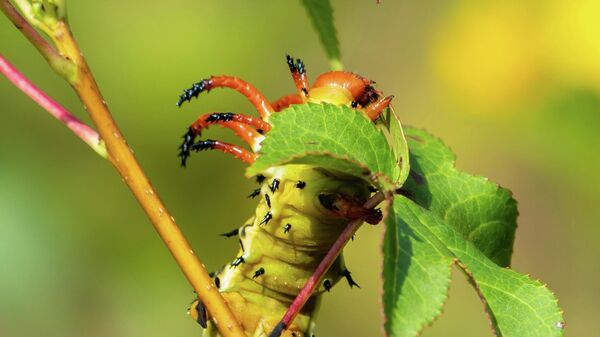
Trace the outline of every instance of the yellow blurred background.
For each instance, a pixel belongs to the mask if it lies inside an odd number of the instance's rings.
[[[488,177],[513,191],[519,203],[520,216],[512,267],[544,281],[555,291],[565,312],[567,336],[593,336],[597,333],[600,269],[600,138],[600,2],[594,0],[466,1],[382,1],[337,1],[333,2],[345,68],[375,80],[385,93],[395,95],[394,105],[406,124],[424,128],[442,138],[457,153],[459,169]],[[202,330],[184,314],[194,294],[128,190],[111,167],[4,79],[0,81],[0,336],[200,336]],[[69,1],[70,22],[107,101],[143,167],[209,269],[214,270],[233,257],[238,243],[216,236],[240,225],[256,204],[245,197],[255,185],[243,177],[244,164],[217,152],[193,155],[187,169],[180,168],[176,154],[181,135],[198,114],[215,111],[252,112],[252,106],[239,94],[219,89],[177,109],[174,104],[181,89],[211,74],[235,74],[255,84],[266,96],[273,99],[295,90],[284,59],[285,52],[304,59],[311,79],[327,69],[327,60],[299,1],[104,1]],[[348,265],[361,289],[339,285],[325,298],[319,315],[317,336],[382,336],[379,302],[382,226],[364,227],[346,250]],[[51,71],[40,56],[5,18],[0,16],[0,52],[44,90],[86,121],[87,117],[70,88]],[[455,273],[444,315],[421,336],[492,336],[480,302],[461,274]],[[232,141],[232,135],[216,128],[206,135]]]

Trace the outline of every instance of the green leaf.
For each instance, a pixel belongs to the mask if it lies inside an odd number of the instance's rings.
[[[438,284],[434,293],[420,293],[428,303],[439,303],[439,298],[431,298],[440,294],[439,282],[431,282],[442,278],[418,278],[419,274],[409,272],[413,265],[422,265],[426,268],[428,262],[422,256],[437,257],[441,254],[451,260],[455,260],[468,276],[484,302],[493,327],[498,336],[507,337],[545,337],[562,336],[564,324],[561,311],[553,294],[541,283],[507,268],[502,268],[489,259],[470,242],[464,239],[463,235],[447,224],[435,214],[417,205],[407,198],[400,196],[394,199],[392,216],[396,216],[397,232],[403,231],[412,237],[411,244],[418,243],[422,245],[423,250],[431,250],[429,254],[412,254],[404,265],[394,266],[389,260],[398,259],[397,255],[385,256],[389,263],[384,263],[384,300],[386,304],[386,330],[390,336],[414,336],[414,330],[407,331],[401,328],[398,318],[399,312],[409,310],[408,306],[412,303],[418,303],[414,294],[409,291],[408,287],[416,283],[421,290]],[[394,229],[387,229],[386,242],[393,240]],[[403,273],[398,273],[397,269],[409,270],[400,282],[392,277],[402,277]],[[402,237],[396,235],[397,246],[407,243]],[[402,287],[392,292],[391,284],[401,283]],[[421,318],[421,322],[431,319],[430,315]],[[416,310],[422,310],[422,305]]]
[[[424,131],[411,128],[404,128],[410,152],[410,175],[403,189],[409,197],[419,204],[442,218],[447,224],[451,225],[488,257],[501,266],[510,266],[518,214],[516,202],[513,198],[509,190],[500,187],[486,178],[474,176],[456,170],[454,153],[438,139]]]
[[[311,20],[314,27],[318,34],[328,56],[332,70],[342,70],[343,68],[336,30],[334,25],[333,10],[329,0],[301,0]]]
[[[383,303],[385,318],[385,328],[389,336],[400,337],[408,337],[417,336],[424,327],[430,324],[441,314],[444,303],[448,295],[448,290],[451,278],[451,267],[453,260],[447,253],[445,247],[436,248],[430,243],[421,239],[413,233],[408,224],[394,214],[394,210],[390,209],[386,222],[386,230],[383,245]]]
[[[301,105],[293,105],[286,109],[271,116],[269,121],[273,127],[262,144],[258,159],[247,169],[247,175],[251,176],[261,173],[270,167],[291,163],[311,164],[364,178],[386,190],[394,189],[399,182],[401,170],[395,163],[395,154],[382,131],[359,111],[344,106],[308,103]]]
[[[402,182],[406,181],[410,171],[409,158],[409,151],[408,146],[399,117],[391,106],[382,114],[382,118],[378,120],[378,125],[382,126],[382,130],[388,139],[388,142],[394,151],[395,155],[395,163],[400,169],[398,181]]]

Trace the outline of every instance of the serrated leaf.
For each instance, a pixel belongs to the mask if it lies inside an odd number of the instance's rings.
[[[343,68],[337,35],[337,34],[334,24],[333,9],[329,0],[301,0],[312,22],[312,23],[320,38],[322,44],[327,54],[332,70],[342,70]]]
[[[455,157],[451,150],[438,139],[424,131],[411,128],[404,128],[410,152],[410,176],[402,189],[418,204],[440,216],[446,223],[452,226],[487,256],[502,267],[510,265],[518,213],[516,203],[509,190],[502,188],[485,178],[475,176],[456,170],[455,165]]]
[[[441,314],[443,305],[448,295],[448,289],[451,278],[451,267],[453,260],[446,252],[445,246],[437,249],[430,243],[421,239],[415,235],[407,223],[395,215],[392,207],[386,220],[386,229],[383,245],[383,302],[385,318],[385,328],[389,336],[400,337],[410,337],[417,336],[421,330]]]
[[[301,105],[293,105],[286,109],[271,116],[269,121],[273,127],[261,145],[258,159],[247,169],[247,175],[252,176],[260,173],[271,167],[291,163],[311,164],[364,178],[384,189],[391,189],[397,185],[389,183],[398,181],[401,169],[395,164],[394,153],[380,129],[360,112],[345,106],[309,103]]]
[[[414,238],[413,242],[420,242],[428,249],[437,253],[445,254],[448,258],[455,259],[471,280],[485,304],[491,322],[496,334],[503,337],[545,337],[562,336],[564,324],[561,311],[553,294],[541,283],[507,268],[502,268],[489,259],[470,242],[464,239],[463,235],[447,224],[435,214],[417,205],[406,197],[398,196],[393,202],[393,212],[398,219],[397,224],[406,224]],[[404,308],[401,304],[405,302],[410,303],[413,299],[402,299],[403,296],[410,296],[409,292],[392,293],[388,292],[383,293],[386,302],[392,301],[398,307]],[[385,325],[389,336],[415,336],[391,329],[394,325]],[[428,280],[422,281],[411,277],[404,282],[421,282],[429,284]],[[388,320],[393,319],[396,311],[386,312]],[[392,275],[390,270],[384,270],[384,275]],[[417,263],[417,259],[411,259],[411,263]]]

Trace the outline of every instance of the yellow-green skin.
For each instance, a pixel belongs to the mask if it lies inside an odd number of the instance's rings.
[[[245,260],[237,266],[227,265],[214,276],[219,278],[219,289],[248,336],[266,337],[281,319],[292,302],[347,224],[349,220],[337,216],[322,205],[318,196],[322,193],[337,193],[356,200],[366,201],[370,193],[368,183],[355,177],[334,173],[312,166],[295,164],[271,168],[263,174],[266,178],[262,184],[260,198],[255,215],[239,229],[239,237],[243,247],[237,255]],[[312,334],[314,316],[320,300],[320,296],[325,290],[322,283],[282,336],[297,337],[308,336]],[[341,254],[324,277],[333,285],[340,279],[345,268]],[[220,336],[215,326],[210,322],[204,336]],[[279,188],[273,192],[270,188],[274,179],[279,179]],[[273,218],[265,224],[260,224],[269,210]],[[254,277],[258,268],[264,268],[264,274]],[[271,205],[269,209],[264,195],[269,195]],[[303,188],[296,187],[299,181],[306,182]],[[284,229],[288,223],[292,226],[286,234]]]

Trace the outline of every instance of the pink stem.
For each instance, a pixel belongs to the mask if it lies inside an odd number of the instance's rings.
[[[350,222],[334,243],[313,274],[309,278],[303,288],[294,300],[280,322],[268,337],[279,337],[283,331],[287,328],[310,297],[332,264],[341,252],[344,247],[365,219],[359,218]],[[378,192],[364,204],[364,208],[372,209],[384,199],[383,193]]]
[[[355,232],[364,220],[362,218],[351,221],[344,230],[332,246],[313,274],[310,277],[303,288],[288,309],[282,320],[288,327],[289,325],[296,315],[304,305],[315,289],[323,276],[327,271],[335,260],[347,242],[353,236]]]
[[[79,137],[99,154],[106,159],[107,155],[106,149],[101,141],[97,132],[85,124],[55,101],[44,93],[7,61],[1,53],[0,56],[0,72],[5,76],[18,88],[31,98],[34,101],[46,110],[53,116],[64,124]]]

